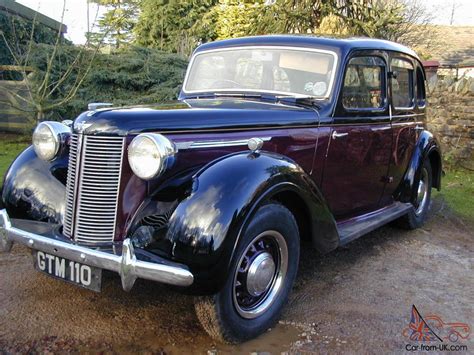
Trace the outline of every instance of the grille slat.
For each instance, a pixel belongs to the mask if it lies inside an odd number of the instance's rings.
[[[98,186],[102,187],[102,186],[106,187],[110,187],[107,185],[111,185],[113,186],[116,184],[105,184],[103,183],[99,184],[90,182],[90,183],[88,182],[83,184],[85,186]]]
[[[64,217],[63,226],[63,232],[66,236],[71,237],[72,235],[72,228],[74,216],[74,197],[75,195],[77,158],[78,136],[77,134],[72,134],[70,144],[69,160],[69,164],[67,176],[66,191],[66,198],[67,202],[66,207],[66,212]]]
[[[102,241],[101,239],[94,236],[92,237],[83,237],[82,239],[86,242],[91,243],[106,242],[108,241],[107,238],[104,238]]]
[[[90,226],[88,227],[82,227],[77,230],[81,232],[81,233],[90,234],[90,233],[94,235],[101,236],[108,236],[108,226],[100,227],[96,227]]]
[[[66,236],[73,237],[77,242],[96,243],[112,242],[115,234],[117,207],[124,143],[124,138],[120,137],[90,136],[73,135],[71,140],[70,153],[70,160],[67,183],[67,204],[63,230]]]
[[[98,209],[98,206],[83,206],[83,208],[81,208],[80,214],[97,214],[97,212],[99,212],[104,216],[113,216],[115,215],[114,212],[107,212],[103,211],[103,209],[101,205]]]

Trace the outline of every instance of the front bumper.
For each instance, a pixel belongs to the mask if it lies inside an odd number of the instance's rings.
[[[133,246],[129,239],[125,240],[122,245],[121,255],[117,255],[112,252],[97,250],[74,244],[67,240],[59,240],[51,236],[37,234],[14,227],[5,209],[0,211],[0,250],[7,252],[11,250],[13,243],[22,244],[30,248],[38,250],[84,264],[116,272],[120,275],[123,289],[127,291],[131,290],[137,278],[141,278],[167,284],[184,287],[192,284],[194,280],[194,276],[185,265],[180,264],[168,261],[155,255],[151,258],[148,256],[146,261],[138,259]]]

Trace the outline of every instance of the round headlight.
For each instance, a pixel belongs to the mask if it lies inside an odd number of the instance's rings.
[[[65,133],[70,133],[70,128],[65,125],[58,122],[41,122],[34,131],[32,140],[34,149],[38,157],[44,160],[49,161],[54,159],[58,153],[61,146],[62,139],[61,135]]]
[[[174,144],[165,137],[159,134],[141,134],[133,139],[128,149],[128,155],[130,167],[137,176],[144,180],[148,180],[158,176],[166,170],[173,162],[177,150]]]

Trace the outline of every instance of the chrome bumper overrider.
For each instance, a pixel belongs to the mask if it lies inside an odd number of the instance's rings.
[[[188,270],[186,266],[164,260],[160,263],[137,260],[132,243],[127,239],[123,242],[121,255],[95,250],[82,246],[36,234],[13,227],[6,210],[0,210],[0,250],[7,252],[11,250],[13,243],[19,243],[33,249],[38,250],[84,264],[116,272],[121,276],[122,286],[125,291],[129,291],[133,286],[137,278],[141,278],[158,282],[179,286],[190,286],[193,282],[194,278],[192,273]]]

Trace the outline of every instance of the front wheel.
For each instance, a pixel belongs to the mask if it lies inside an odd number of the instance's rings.
[[[398,220],[398,224],[402,227],[408,229],[415,229],[421,227],[425,222],[431,203],[432,175],[432,171],[430,162],[427,158],[422,165],[420,176],[417,187],[417,193],[413,201],[412,200],[413,207],[407,214]]]
[[[195,306],[196,314],[202,325],[209,335],[215,339],[229,343],[238,343],[258,336],[276,323],[293,285],[297,272],[299,256],[299,240],[298,227],[294,217],[288,209],[278,203],[271,203],[261,207],[257,212],[243,235],[231,264],[230,273],[224,286],[220,292],[212,296],[200,297],[196,299]]]

